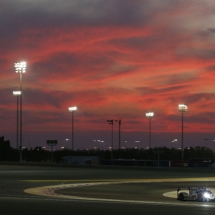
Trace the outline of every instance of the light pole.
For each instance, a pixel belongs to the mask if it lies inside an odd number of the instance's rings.
[[[16,133],[17,139],[17,151],[18,149],[18,144],[19,140],[18,142],[19,136],[19,131],[18,133],[19,127],[19,96],[21,95],[21,91],[13,91],[13,95],[17,97],[17,123],[16,121],[17,133],[16,131],[17,135]]]
[[[151,148],[151,118],[155,117],[154,116],[154,112],[148,112],[147,111],[146,116],[149,120],[149,148]]]
[[[119,151],[121,148],[121,120],[118,121],[119,129]]]
[[[122,140],[124,144],[122,147],[124,150],[126,148],[126,144],[127,140]]]
[[[206,138],[204,139],[206,142],[206,149],[207,147],[207,141],[210,140]]]
[[[182,160],[184,160],[184,145],[183,140],[184,142],[184,137],[183,134],[184,136],[183,132],[184,134],[183,126],[184,122],[183,117],[183,113],[187,111],[188,110],[188,106],[184,104],[179,104],[178,107],[180,113],[181,111],[182,115],[182,149],[181,147],[182,153]]]
[[[20,99],[20,146],[19,150],[20,154],[20,162],[22,162],[22,93],[23,95],[22,88],[22,73],[25,73],[26,71],[26,64],[27,66],[26,62],[22,61],[24,62],[15,63],[14,65],[16,73],[19,73],[20,75],[20,92],[21,90]]]
[[[141,141],[137,140],[135,142],[137,145],[135,147],[137,150],[139,148],[139,144],[140,142]]]
[[[71,107],[68,107],[69,112],[72,112],[72,150],[74,150],[74,118],[73,120],[74,116],[74,111],[78,110],[77,109],[77,107],[75,106]]]
[[[113,165],[113,128],[114,120],[107,120],[107,121],[111,126],[112,124],[111,135],[111,162]],[[110,147],[109,146],[109,148],[110,148]]]
[[[119,144],[118,148],[120,151],[121,147],[121,124],[122,120],[115,120],[113,121],[118,122],[119,128]]]
[[[170,142],[172,143],[177,142],[177,139],[174,139]],[[171,147],[172,149],[172,145],[171,143]]]
[[[58,142],[57,140],[47,140],[47,145],[51,146],[51,163],[53,163],[53,146],[56,146]]]
[[[102,140],[100,141],[101,145],[100,143],[101,147],[102,151],[104,147],[103,144],[104,146],[104,141]]]
[[[67,150],[68,148],[68,141],[71,139],[66,138],[68,139],[64,139],[67,141]]]
[[[164,151],[156,150],[158,151],[154,151],[153,153],[158,155],[158,167],[160,167],[160,154],[164,153],[162,152]]]
[[[32,137],[29,137],[29,151],[31,148],[31,141]]]

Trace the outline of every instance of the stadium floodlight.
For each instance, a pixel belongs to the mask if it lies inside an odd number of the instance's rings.
[[[154,112],[147,112],[146,115],[147,118],[152,118],[154,116]]]
[[[14,65],[16,73],[25,73],[26,71],[27,63],[23,61],[22,62],[16,63]]]
[[[188,110],[188,106],[184,104],[179,104],[178,106],[179,112],[186,112]]]
[[[73,107],[68,107],[69,112],[72,112],[77,110],[77,107],[75,106]]]
[[[68,141],[71,139],[68,138],[66,139],[65,139],[67,143],[67,150],[68,148]]]
[[[74,111],[78,110],[77,109],[77,107],[75,106],[71,107],[68,107],[69,112],[72,112],[72,150],[74,150]]]
[[[147,111],[146,116],[149,120],[149,148],[151,148],[151,118],[155,117],[154,116],[154,112],[148,112]]]
[[[22,97],[23,93],[22,86],[22,74],[26,72],[27,63],[24,61],[20,62],[14,64],[15,70],[15,72],[20,74],[20,93],[21,91],[20,98],[20,145],[19,150],[20,158],[20,162],[22,162]]]
[[[182,154],[182,160],[184,160],[184,122],[183,115],[185,114],[182,114],[188,110],[188,106],[184,104],[179,104],[178,107],[180,113],[181,111],[182,115],[182,148],[181,146]]]
[[[16,96],[20,96],[21,95],[21,91],[13,91],[13,95]]]

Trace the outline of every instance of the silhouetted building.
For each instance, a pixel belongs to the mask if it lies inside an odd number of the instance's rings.
[[[0,161],[6,161],[11,160],[11,153],[12,149],[10,145],[10,141],[9,140],[5,141],[4,138],[4,136],[3,136],[1,137],[0,138]]]

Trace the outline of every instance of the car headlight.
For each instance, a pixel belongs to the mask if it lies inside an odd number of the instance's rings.
[[[204,192],[204,197],[206,198],[210,198],[210,194],[206,192],[205,194]]]

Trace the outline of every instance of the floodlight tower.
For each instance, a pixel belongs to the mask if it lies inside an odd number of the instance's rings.
[[[69,112],[72,112],[72,150],[74,150],[74,111],[78,110],[77,109],[77,107],[75,106],[71,107],[68,107]]]
[[[174,139],[170,142],[172,143],[177,142],[177,139]],[[171,147],[172,149],[172,145],[171,143]]]
[[[182,160],[184,160],[184,141],[183,143],[184,139],[184,133],[183,135],[184,131],[183,125],[184,127],[183,123],[184,124],[183,116],[185,111],[186,112],[188,110],[188,106],[184,104],[179,104],[178,107],[180,113],[181,111],[182,115],[182,144],[181,148],[182,152]]]
[[[17,130],[16,134],[17,138],[17,147],[16,147],[18,151],[19,146],[18,145],[19,139],[18,141],[19,137],[19,98],[21,94],[21,91],[13,91],[13,95],[17,97],[17,119],[16,126]]]
[[[29,150],[31,150],[31,141],[32,137],[30,135],[29,137]]]
[[[68,148],[68,141],[71,139],[66,138],[68,139],[65,139],[67,143],[67,150]]]
[[[149,148],[151,148],[151,118],[155,117],[154,116],[154,112],[148,112],[147,111],[146,116],[149,120]]]
[[[114,120],[107,120],[108,124],[112,125],[111,128],[112,126],[111,133],[111,164],[113,164],[113,130]],[[110,148],[110,147],[109,146],[109,148]]]
[[[204,139],[206,142],[206,149],[207,147],[207,141],[210,139],[206,138]]]
[[[20,162],[22,162],[22,93],[23,95],[22,88],[22,74],[26,72],[26,66],[27,66],[26,62],[22,61],[23,62],[15,63],[14,65],[16,73],[19,73],[20,75],[20,93],[21,91],[20,98],[20,146],[19,150],[20,154]]]

